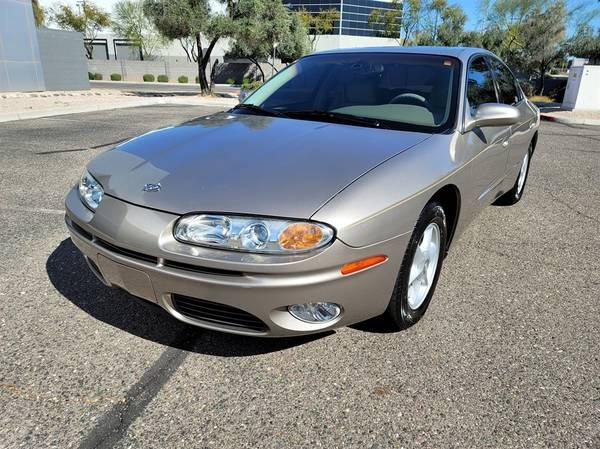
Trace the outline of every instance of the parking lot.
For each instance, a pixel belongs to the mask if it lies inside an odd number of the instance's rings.
[[[63,197],[78,178],[86,162],[115,143],[154,128],[166,126],[218,110],[199,107],[159,106],[73,115],[0,124],[0,411],[0,448],[288,448],[532,447],[600,447],[600,128],[543,123],[524,199],[512,208],[491,207],[481,214],[451,250],[427,316],[411,330],[393,333],[377,320],[313,337],[280,340],[239,337],[193,328],[178,322],[158,308],[121,292],[104,287],[90,272],[68,236],[63,217]]]

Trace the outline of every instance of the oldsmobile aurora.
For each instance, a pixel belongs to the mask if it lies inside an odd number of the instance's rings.
[[[92,160],[66,199],[66,222],[72,238],[96,276],[107,286],[115,286],[159,305],[180,321],[207,328],[252,336],[285,336],[318,332],[362,321],[386,313],[400,330],[414,324],[423,316],[432,298],[445,255],[456,238],[486,205],[513,205],[521,199],[537,138],[539,111],[525,96],[508,68],[495,55],[481,49],[416,47],[339,50],[306,56],[271,79],[232,110],[151,132],[126,142]]]

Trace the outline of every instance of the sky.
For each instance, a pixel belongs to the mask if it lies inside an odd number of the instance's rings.
[[[480,0],[448,0],[448,4],[456,4],[462,7],[465,11],[468,17],[468,21],[465,28],[468,30],[476,30],[478,25]],[[112,11],[114,4],[119,0],[92,0],[96,5],[108,11]],[[567,0],[568,7],[573,7],[582,3],[597,3],[600,8],[600,4],[595,0]],[[42,7],[50,7],[58,2],[56,0],[39,0]],[[597,27],[600,27],[600,17],[597,17],[590,25]],[[72,5],[76,5],[76,0],[61,0],[57,3],[67,3]]]

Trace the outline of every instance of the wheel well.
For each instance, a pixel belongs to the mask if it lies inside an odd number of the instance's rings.
[[[533,137],[531,142],[532,146],[532,155],[535,151],[538,139],[538,131],[536,131]]]
[[[448,236],[446,246],[446,253],[450,247],[458,221],[461,203],[460,193],[457,187],[452,183],[441,188],[434,194],[430,200],[439,202],[442,206],[446,215]]]

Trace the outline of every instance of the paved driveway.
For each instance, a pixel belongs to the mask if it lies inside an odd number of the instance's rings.
[[[458,241],[447,259],[434,300],[425,319],[409,330],[395,334],[372,322],[311,338],[276,340],[242,338],[191,328],[170,318],[167,314],[120,291],[106,289],[91,274],[66,234],[62,209],[63,196],[78,177],[86,161],[121,139],[210,112],[207,108],[162,106],[76,115],[0,124],[0,448],[29,448],[246,448],[555,447],[600,447],[600,128],[576,128],[544,123],[524,201],[511,208],[488,208]]]

